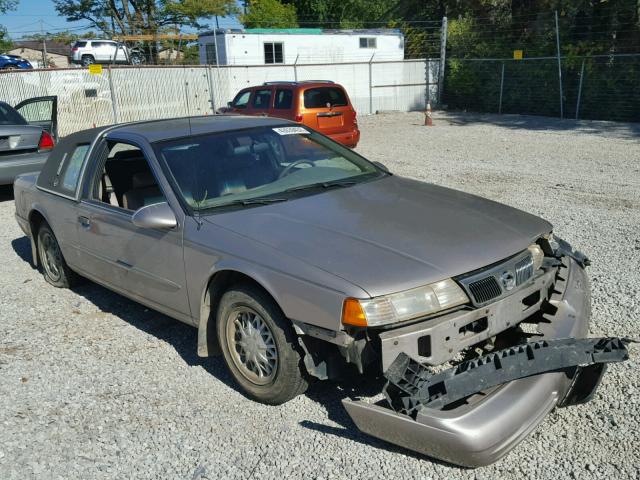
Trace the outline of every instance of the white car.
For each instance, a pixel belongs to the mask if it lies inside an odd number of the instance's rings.
[[[142,63],[144,57],[139,49],[130,49],[122,43],[110,40],[78,40],[73,44],[70,55],[72,63],[79,64],[83,66],[87,66],[94,63],[115,63],[138,64]]]

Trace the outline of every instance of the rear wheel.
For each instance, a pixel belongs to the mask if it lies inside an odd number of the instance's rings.
[[[52,285],[61,288],[68,288],[74,285],[77,280],[77,275],[68,267],[60,249],[57,239],[48,225],[42,224],[38,230],[38,243],[37,247],[43,275],[46,281]]]
[[[18,68],[14,65],[8,65],[4,67],[4,70],[14,70]]]
[[[81,62],[82,66],[88,66],[95,63],[95,60],[93,56],[89,55],[83,55],[81,59]]]
[[[297,339],[289,322],[272,299],[260,289],[250,285],[246,285],[233,288],[225,293],[220,301],[217,318],[217,334],[226,364],[237,383],[249,396],[258,401],[275,405],[284,403],[306,390],[307,382],[303,374],[301,356],[297,348]]]

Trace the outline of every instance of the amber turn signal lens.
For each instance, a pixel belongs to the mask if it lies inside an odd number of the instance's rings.
[[[342,318],[342,324],[363,327],[367,327],[367,320],[364,312],[360,303],[357,299],[349,298],[344,301],[343,307]]]

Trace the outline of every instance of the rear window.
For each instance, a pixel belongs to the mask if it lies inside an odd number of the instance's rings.
[[[345,92],[339,87],[318,87],[305,90],[304,93],[304,104],[305,108],[326,108],[328,104],[335,107],[340,106],[347,106],[348,103]]]
[[[86,47],[87,42],[85,41],[77,41],[76,43],[75,41],[74,47],[78,48],[82,48]]]
[[[7,104],[3,103],[0,103],[0,125],[27,125],[26,120],[15,110]]]

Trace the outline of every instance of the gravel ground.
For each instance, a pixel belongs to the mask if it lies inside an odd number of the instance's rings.
[[[51,288],[30,265],[30,244],[13,220],[14,206],[9,190],[0,191],[0,262],[3,266],[0,284],[0,480],[34,478],[179,478],[189,480],[227,478],[597,478],[640,478],[640,381],[638,373],[640,349],[632,347],[632,361],[611,366],[594,400],[590,404],[554,411],[530,437],[498,464],[474,470],[455,468],[389,445],[357,432],[339,403],[350,392],[343,384],[318,383],[305,395],[277,408],[254,403],[237,392],[219,357],[202,361],[195,356],[196,331],[90,283],[73,291]],[[556,232],[592,257],[593,313],[592,335],[637,335],[640,307],[640,126],[599,122],[576,122],[513,116],[436,115],[434,128],[424,128],[420,114],[386,114],[361,118],[362,140],[358,150],[373,160],[383,161],[396,173],[479,194],[543,216],[556,225]],[[355,382],[353,390],[369,396],[381,387]]]

